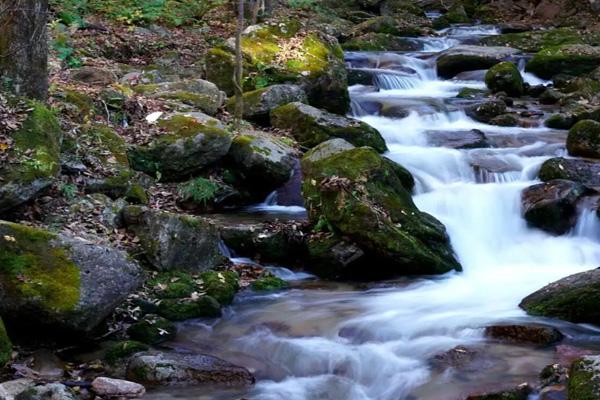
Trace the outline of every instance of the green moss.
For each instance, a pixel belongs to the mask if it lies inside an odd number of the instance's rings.
[[[546,127],[554,129],[569,129],[576,123],[573,117],[569,115],[565,114],[555,114],[548,117],[544,123]]]
[[[556,29],[513,33],[490,36],[483,39],[484,44],[490,46],[506,46],[519,49],[530,53],[534,53],[548,47],[553,47],[568,44],[583,44],[584,42],[581,35],[575,30],[571,28],[560,28]]]
[[[149,204],[149,199],[145,190],[141,185],[137,184],[131,184],[125,194],[125,199],[130,202],[136,204]]]
[[[219,302],[212,297],[208,296],[203,296],[198,299],[170,299],[162,300],[158,307],[158,314],[165,318],[174,321],[181,321],[190,319],[206,317],[210,318],[221,317],[221,311]]]
[[[266,292],[271,291],[275,291],[285,289],[289,287],[289,283],[282,279],[270,274],[265,275],[267,276],[263,276],[253,282],[251,286],[253,290]]]
[[[95,110],[94,102],[92,98],[88,95],[82,92],[74,90],[65,90],[65,101],[75,106],[78,112],[82,115],[87,115],[92,114]]]
[[[86,150],[96,152],[98,157],[102,160],[104,164],[109,164],[115,161],[122,167],[129,167],[127,156],[127,145],[124,139],[111,128],[105,125],[94,125],[86,129],[80,139],[85,142]]]
[[[510,96],[521,96],[524,92],[524,81],[516,65],[511,62],[502,62],[497,64],[489,69],[485,76],[485,82],[488,88],[494,93],[501,92],[505,92]]]
[[[12,356],[12,344],[9,338],[4,324],[0,317],[0,368],[7,364],[11,360]]]
[[[474,99],[486,95],[488,92],[485,90],[470,88],[463,88],[461,90],[456,97],[458,98],[467,99]]]
[[[168,92],[160,94],[160,98],[168,100],[176,100],[185,104],[197,107],[203,109],[207,109],[213,101],[209,95],[195,93],[183,91],[178,91],[174,92]]]
[[[180,271],[161,273],[154,278],[150,279],[147,283],[154,291],[155,295],[159,298],[164,299],[169,299],[186,298],[191,296],[193,292],[199,290],[199,286],[192,275],[188,273]]]
[[[66,249],[52,245],[52,241],[58,238],[55,235],[43,230],[7,222],[0,222],[0,278],[3,282],[3,287],[17,298],[22,299],[26,302],[33,302],[49,312],[74,310],[79,301],[80,291],[80,270],[69,257]]]
[[[228,305],[232,303],[236,292],[239,290],[239,277],[237,273],[233,271],[208,271],[201,274],[200,276],[203,282],[203,288],[207,294],[218,301],[222,305]]]
[[[558,74],[564,74],[578,76],[586,74],[593,71],[600,64],[600,48],[583,45],[563,45],[544,49],[536,54],[528,63],[526,67],[526,71],[531,72],[544,79],[549,79]]]
[[[588,357],[584,357],[577,360],[572,364],[569,374],[568,391],[568,398],[576,400],[597,400],[600,396],[600,363],[597,358]]]
[[[145,351],[149,350],[149,347],[145,344],[137,341],[129,340],[127,341],[119,342],[111,346],[106,352],[104,357],[107,362],[112,365],[115,365],[119,360],[127,358],[134,354]]]
[[[146,315],[143,319],[131,325],[127,330],[128,335],[133,339],[140,342],[151,345],[155,345],[174,339],[177,332],[177,328],[173,323],[166,319],[155,315]]]

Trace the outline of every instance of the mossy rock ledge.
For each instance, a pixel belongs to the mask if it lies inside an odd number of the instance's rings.
[[[437,60],[437,71],[440,76],[447,79],[451,78],[462,72],[469,71],[488,69],[499,63],[510,59],[521,52],[519,50],[507,47],[487,47],[471,45],[461,45],[442,52]]]
[[[323,108],[335,113],[344,114],[349,109],[350,101],[343,51],[335,38],[320,32],[304,29],[299,22],[289,21],[276,24],[266,24],[250,26],[245,31],[242,38],[242,46],[244,58],[245,83],[244,90],[251,91],[275,84],[289,83],[301,85],[306,91],[310,104]],[[234,49],[230,44],[208,50],[205,60],[206,77],[229,95],[235,94],[232,79],[235,62]]]
[[[600,398],[600,356],[584,356],[573,363],[570,369],[568,387],[568,398],[576,400],[594,400]]]
[[[62,133],[58,120],[54,113],[41,103],[31,102],[31,111],[21,128],[12,134],[13,145],[9,152],[9,158],[16,160],[0,166],[0,214],[7,211],[39,196],[51,185],[53,180],[60,173],[60,163],[59,158]]]
[[[558,74],[565,74],[577,76],[590,73],[600,65],[600,47],[578,44],[572,45],[565,45],[546,48],[536,54],[526,65],[526,71],[533,73],[544,79],[549,79]]]
[[[89,332],[97,326],[131,293],[139,287],[143,279],[143,274],[139,266],[130,260],[124,252],[65,235],[52,233],[45,230],[8,222],[0,221],[0,311],[7,321],[19,325],[46,325],[69,331]]]
[[[414,184],[413,177],[407,170],[368,147],[357,148],[340,139],[334,139],[318,146],[305,155],[302,162],[304,176],[303,191],[310,221],[319,229],[325,229],[349,239],[370,255],[368,268],[356,268],[345,273],[353,278],[370,279],[412,274],[439,274],[462,269],[454,255],[444,226],[431,215],[419,211],[413,202],[410,192]]]
[[[388,150],[383,138],[377,130],[364,122],[357,120],[333,114],[306,104],[295,102],[277,108],[271,112],[271,122],[273,126],[282,129],[289,129],[296,140],[303,146],[311,148],[330,139],[341,138],[357,146],[369,146],[382,153]]]
[[[187,179],[196,175],[206,167],[218,161],[227,154],[231,145],[232,137],[217,120],[201,113],[182,114],[171,115],[159,121],[159,126],[165,130],[165,134],[159,136],[149,144],[136,146],[129,150],[128,156],[131,167],[136,170],[155,176],[159,176],[164,181],[179,181]]]

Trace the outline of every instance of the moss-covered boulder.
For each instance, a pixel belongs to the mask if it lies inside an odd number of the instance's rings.
[[[7,364],[11,360],[12,356],[12,344],[9,337],[2,319],[0,319],[0,368]]]
[[[255,90],[269,85],[283,83],[292,83],[301,85],[307,93],[310,104],[327,109],[332,112],[343,114],[349,109],[349,98],[343,52],[336,39],[319,32],[303,29],[299,22],[291,21],[271,25],[267,24],[248,27],[244,33],[242,40],[242,47],[244,55],[245,91]],[[235,64],[234,49],[228,46],[208,50],[205,62],[207,79],[215,83],[230,96],[234,93],[232,78]]]
[[[233,141],[228,155],[230,170],[236,177],[238,184],[256,200],[263,200],[266,195],[284,185],[290,178],[297,161],[294,150],[284,141],[266,133],[255,131],[247,131],[235,137]]]
[[[281,290],[286,289],[290,286],[288,282],[270,273],[266,273],[253,282],[252,281],[251,287],[254,291],[263,292],[269,292]]]
[[[381,156],[370,147],[350,148],[346,145],[339,145],[340,138],[324,143],[307,153],[302,161],[304,177],[303,192],[310,221],[317,226],[324,227],[350,239],[371,255],[371,267],[347,272],[361,278],[377,278],[408,274],[438,274],[461,268],[453,253],[444,226],[432,216],[419,211],[412,201],[410,191],[414,183],[411,174],[401,166]]]
[[[396,36],[418,36],[421,32],[421,27],[408,23],[408,24],[400,18],[389,15],[383,15],[370,18],[355,26],[350,34],[352,36],[360,36],[367,33],[386,34]]]
[[[467,13],[464,6],[462,2],[454,2],[450,7],[447,12],[440,17],[433,21],[433,27],[436,29],[443,29],[448,27],[453,24],[462,24],[471,22],[471,20]]]
[[[0,213],[5,212],[38,196],[46,190],[60,171],[60,163],[59,158],[62,133],[58,120],[54,113],[41,103],[33,102],[28,117],[17,131],[11,134],[12,144],[9,148],[2,151],[8,151],[8,161],[0,166]]]
[[[538,316],[557,318],[576,323],[600,324],[600,309],[598,305],[600,301],[600,269],[593,270],[569,276],[558,281],[550,284],[534,293],[528,296],[520,302],[520,307],[530,314]]]
[[[222,254],[219,246],[220,240],[218,229],[210,221],[200,218],[185,215],[152,211],[143,207],[131,206],[123,209],[123,216],[126,227],[138,236],[145,258],[155,268],[162,271],[181,270],[196,272],[212,269],[225,263],[227,259]]]
[[[108,348],[105,353],[104,358],[110,365],[114,365],[120,361],[120,360],[128,358],[137,353],[148,351],[149,347],[144,343],[133,340],[128,340],[116,343],[115,343]]]
[[[493,119],[502,115],[506,113],[507,109],[506,103],[501,100],[496,99],[492,100],[489,100],[478,102],[469,106],[465,110],[466,114],[470,117],[476,120],[481,122],[488,123]]]
[[[166,385],[181,384],[190,385],[205,384],[222,385],[233,387],[246,386],[254,383],[254,378],[248,370],[212,356],[200,354],[148,352],[135,355],[129,364],[127,372],[127,378],[137,382],[158,385]]]
[[[521,96],[524,92],[524,81],[516,65],[511,62],[502,62],[489,69],[485,76],[485,81],[486,85],[493,93],[504,92],[511,96]]]
[[[600,63],[600,47],[595,47],[587,45],[576,44],[574,45],[565,45],[546,48],[537,53],[526,65],[526,71],[533,73],[544,79],[549,79],[558,74],[565,74],[578,76],[592,72]]]
[[[239,290],[239,275],[234,271],[208,271],[200,274],[200,278],[202,281],[202,287],[205,293],[215,299],[222,305],[228,305],[232,303],[236,292]]]
[[[141,145],[131,148],[128,153],[129,160],[132,168],[149,174],[153,176],[159,176],[163,180],[185,180],[199,173],[204,168],[214,163],[227,154],[231,145],[232,136],[210,119],[206,120],[194,113],[188,114],[175,114],[159,121],[159,126],[166,132],[147,145]]]
[[[199,298],[171,299],[162,300],[158,306],[157,313],[161,316],[172,321],[181,321],[198,318],[215,318],[221,316],[221,306],[217,300],[210,296],[200,296]]]
[[[568,390],[568,398],[578,400],[592,400],[600,398],[600,356],[585,356],[572,363],[569,373]]]
[[[534,185],[523,190],[522,195],[522,208],[524,217],[530,225],[551,233],[560,235],[569,232],[576,225],[578,216],[577,203],[582,196],[586,194],[587,190],[582,184],[566,180],[553,180],[540,184]]]
[[[243,106],[244,104],[243,115],[244,119],[253,120],[259,122],[268,122],[270,111],[280,106],[293,102],[298,102],[307,103],[308,101],[306,94],[302,88],[298,85],[280,84],[244,93],[243,98]],[[228,103],[227,107],[230,112],[234,113],[236,105],[236,98],[232,97]]]
[[[95,328],[106,317],[132,292],[138,288],[142,280],[142,273],[139,267],[129,259],[125,253],[81,239],[9,222],[0,222],[0,312],[11,322],[23,325],[50,325],[59,329],[88,332]]]
[[[379,132],[364,122],[333,114],[302,103],[291,103],[273,110],[271,114],[271,121],[273,126],[283,129],[289,129],[296,140],[303,146],[310,148],[330,139],[341,138],[357,146],[369,146],[382,153],[388,150],[383,138]]]
[[[378,33],[370,32],[352,38],[342,43],[342,48],[347,51],[417,51],[422,49],[422,45],[416,41],[409,38],[400,37],[387,33]]]
[[[481,43],[490,46],[506,46],[518,49],[530,53],[536,53],[547,47],[552,47],[570,44],[585,44],[581,34],[572,28],[558,28],[554,29],[532,31],[509,33],[489,36],[482,39]]]
[[[200,79],[182,80],[181,81],[139,85],[132,87],[136,93],[140,93],[153,98],[158,98],[183,103],[195,108],[210,115],[215,115],[219,109],[223,106],[227,96],[214,83]]]
[[[139,321],[131,325],[127,330],[127,334],[136,341],[151,345],[155,345],[174,339],[177,332],[177,328],[173,323],[166,319],[156,315],[149,314],[145,316]],[[138,350],[135,352],[144,351],[142,350]]]
[[[582,183],[583,185],[591,187],[600,186],[600,163],[594,161],[556,157],[548,160],[543,163],[540,169],[539,178],[545,182],[557,179],[562,179]]]
[[[600,123],[592,120],[585,120],[579,122],[572,127],[569,132],[566,144],[569,155],[593,158],[600,158]]]
[[[437,60],[437,69],[439,76],[448,79],[453,77],[462,72],[488,69],[501,62],[505,61],[518,54],[519,50],[507,47],[488,47],[469,45],[460,45],[452,48],[441,53]]]

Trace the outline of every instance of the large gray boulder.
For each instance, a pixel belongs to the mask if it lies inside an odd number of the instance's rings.
[[[137,264],[130,260],[126,253],[85,240],[9,222],[0,221],[0,312],[10,322],[26,325],[47,325],[71,331],[90,332],[102,322],[126,297],[140,286],[143,280],[142,271]]]
[[[147,173],[154,176],[159,176],[164,181],[173,181],[184,180],[196,175],[206,167],[218,161],[227,154],[231,145],[232,137],[222,126],[218,120],[198,113],[191,113],[187,114],[175,114],[159,121],[158,125],[167,132],[159,136],[147,145],[138,145],[129,150],[128,155],[130,164],[133,169]]]
[[[11,134],[12,144],[7,150],[7,160],[0,158],[0,214],[20,205],[39,196],[51,185],[53,180],[60,173],[60,145],[62,138],[62,132],[56,116],[45,106],[39,103],[32,103],[30,114],[19,129]]]
[[[143,207],[131,206],[123,209],[123,216],[126,226],[138,236],[144,254],[149,263],[155,268],[162,271],[177,270],[185,270],[195,272],[205,271],[224,264],[227,260],[221,253],[219,232],[213,223],[204,219],[185,215],[152,211]]]
[[[444,226],[431,215],[419,211],[413,202],[410,192],[414,184],[413,176],[401,166],[381,156],[370,147],[350,148],[338,139],[326,142],[307,153],[302,160],[304,177],[303,192],[310,221],[321,228],[347,238],[369,254],[369,268],[358,266],[351,271],[340,271],[340,274],[355,278],[367,279],[412,274],[438,274],[462,268],[454,255]]]
[[[600,324],[600,309],[597,304],[600,304],[600,268],[589,271],[569,276],[546,286],[522,300],[519,306],[532,315],[563,319],[571,322],[578,323]]]
[[[312,148],[325,141],[336,138],[341,138],[357,146],[369,146],[381,153],[386,151],[387,147],[383,138],[378,131],[364,122],[327,112],[299,102],[295,102],[277,108],[271,112],[271,122],[273,126],[282,129],[289,129],[296,140],[305,147]]]
[[[469,45],[460,45],[452,48],[441,53],[437,60],[437,70],[440,77],[448,79],[453,77],[462,72],[488,69],[501,62],[508,60],[521,52],[519,50],[507,47],[488,47]]]
[[[188,385],[201,384],[212,384],[232,386],[245,386],[254,383],[254,378],[248,370],[213,356],[199,354],[149,352],[136,354],[130,362],[127,371],[128,379],[148,384],[161,385],[184,384]]]
[[[296,102],[307,103],[308,99],[304,90],[299,85],[283,84],[278,85],[274,85],[244,93],[243,98],[243,115],[244,119],[255,120],[259,122],[268,121],[270,111],[278,107],[289,103]],[[235,112],[236,100],[233,96],[228,103],[229,112]]]

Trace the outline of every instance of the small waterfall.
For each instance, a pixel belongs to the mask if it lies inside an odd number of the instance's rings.
[[[587,238],[593,240],[600,240],[600,218],[597,213],[596,209],[587,208],[582,211],[577,223],[571,234],[572,236],[576,237]]]
[[[542,85],[548,85],[552,83],[551,81],[538,78],[537,76],[531,73],[525,71],[525,69],[528,59],[524,58],[520,58],[518,62],[518,68],[525,82],[533,86]]]
[[[377,73],[374,78],[374,83],[377,88],[385,90],[400,89],[406,89],[415,88],[418,84],[420,80],[418,77],[405,76],[397,74],[381,73]]]
[[[275,192],[270,193],[263,202],[246,208],[245,211],[252,213],[274,213],[287,214],[299,216],[306,214],[306,208],[299,206],[284,206],[278,204],[278,191],[273,191]]]

